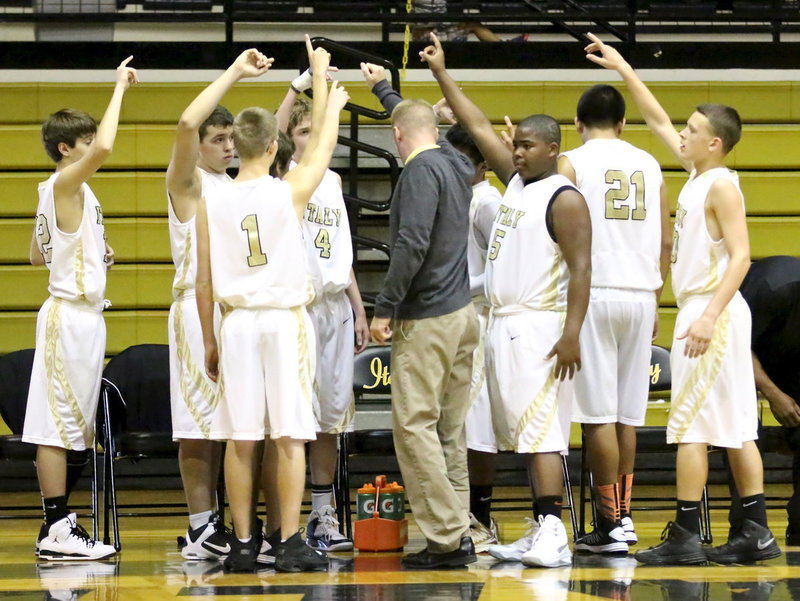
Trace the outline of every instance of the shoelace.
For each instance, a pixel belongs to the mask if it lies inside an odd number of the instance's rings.
[[[220,533],[226,535],[233,536],[233,530],[227,526],[223,522],[218,514],[216,514],[211,521],[212,526],[216,533]]]
[[[331,513],[324,513],[320,515],[320,522],[323,528],[325,535],[329,538],[335,535],[339,535],[339,522],[335,515]]]
[[[664,540],[667,539],[670,530],[674,522],[670,521],[669,521],[662,532],[660,540]]]
[[[96,542],[81,525],[77,524],[73,524],[70,532],[71,536],[73,536],[84,542],[88,547],[93,547]]]

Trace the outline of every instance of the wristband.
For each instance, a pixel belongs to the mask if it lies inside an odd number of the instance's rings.
[[[305,91],[312,87],[312,74],[310,69],[307,69],[301,74],[297,77],[291,82],[290,86],[296,93],[300,94]]]

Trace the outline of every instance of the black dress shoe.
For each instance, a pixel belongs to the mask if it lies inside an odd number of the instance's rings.
[[[431,553],[426,549],[422,551],[408,555],[402,559],[402,564],[405,568],[414,569],[430,569],[462,567],[477,560],[473,543],[471,537],[465,536],[461,538],[459,548],[453,551],[444,553]]]

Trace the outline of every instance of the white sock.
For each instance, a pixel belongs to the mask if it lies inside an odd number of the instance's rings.
[[[249,536],[245,539],[238,538],[239,542],[245,544],[251,541],[252,540],[252,536]]]
[[[311,484],[311,491],[312,511],[318,511],[325,506],[332,506],[333,485],[317,485]]]
[[[203,526],[209,522],[213,514],[213,510],[208,510],[206,511],[189,515],[190,528],[194,530]]]

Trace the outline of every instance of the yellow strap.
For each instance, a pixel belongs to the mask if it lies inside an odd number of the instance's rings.
[[[406,70],[408,59],[411,34],[411,28],[410,23],[407,23],[405,27],[404,36],[404,44],[402,62],[402,67],[401,80],[405,81],[406,75]],[[412,4],[413,0],[407,0],[406,5],[406,11],[408,15],[412,12]]]

